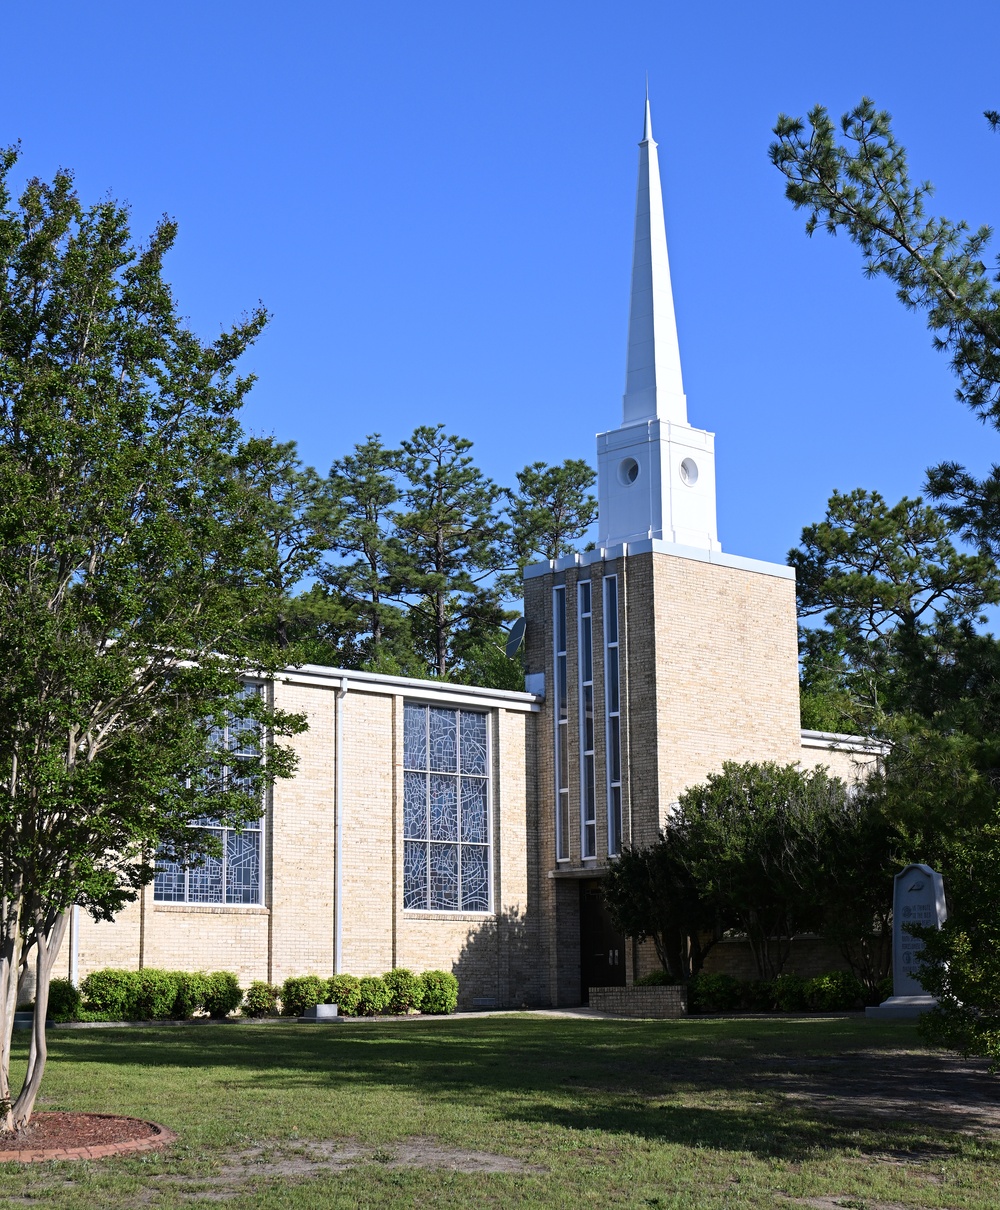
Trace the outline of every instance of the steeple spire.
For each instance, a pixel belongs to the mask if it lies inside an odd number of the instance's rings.
[[[686,425],[687,417],[669,267],[656,142],[653,138],[647,85],[643,137],[640,144],[626,378],[622,423],[627,425],[657,417]]]

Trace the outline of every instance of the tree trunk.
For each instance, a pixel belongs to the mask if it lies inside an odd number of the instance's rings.
[[[12,1099],[10,1084],[10,1058],[21,961],[21,900],[17,898],[4,898],[2,902],[2,934],[0,938],[0,1133],[13,1129]]]
[[[30,1120],[43,1076],[47,1055],[47,1045],[45,1029],[52,969],[60,948],[66,928],[68,913],[63,911],[47,933],[40,927],[36,934],[36,984],[34,1016],[27,1071],[21,1090],[11,1110],[12,1128],[16,1131],[24,1129]]]

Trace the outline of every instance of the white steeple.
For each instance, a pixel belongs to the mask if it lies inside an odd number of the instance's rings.
[[[626,381],[623,415],[624,425],[658,416],[687,424],[686,402],[683,386],[665,230],[657,147],[652,135],[650,107],[646,94],[643,138],[640,144],[629,323]]]
[[[653,137],[647,89],[643,136],[640,144],[626,377],[622,426],[598,435],[599,546],[607,548],[648,538],[718,552],[715,499],[714,434],[688,425],[668,259],[656,141]]]

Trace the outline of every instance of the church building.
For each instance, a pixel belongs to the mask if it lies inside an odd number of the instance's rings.
[[[717,534],[713,433],[689,425],[672,296],[657,154],[647,100],[639,163],[625,390],[620,425],[598,435],[599,533],[595,549],[527,568],[524,587],[526,692],[510,692],[308,665],[286,670],[258,688],[282,708],[308,715],[309,730],[294,740],[300,761],[296,777],[273,787],[258,829],[219,832],[225,855],[194,869],[166,868],[113,923],[98,923],[75,911],[65,952],[65,971],[76,983],[98,967],[235,970],[243,983],[307,974],[381,974],[393,967],[453,970],[460,980],[461,1008],[580,1004],[590,987],[629,983],[656,964],[656,956],[613,932],[599,890],[609,860],[626,846],[653,842],[683,790],[732,760],[819,763],[850,780],[875,756],[860,740],[800,730],[794,573],[790,568],[724,552]]]

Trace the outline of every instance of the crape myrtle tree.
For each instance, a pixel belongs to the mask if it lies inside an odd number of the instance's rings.
[[[252,379],[237,374],[236,361],[265,325],[260,309],[207,344],[182,325],[161,265],[176,236],[174,222],[162,220],[143,249],[132,245],[127,209],[111,200],[85,207],[64,171],[49,184],[33,179],[16,199],[9,184],[17,152],[0,155],[0,1131],[20,1130],[30,1119],[46,1060],[45,1029],[49,982],[70,907],[77,903],[98,919],[110,919],[153,878],[157,851],[194,860],[208,833],[188,825],[208,815],[236,827],[260,815],[265,786],[292,771],[292,755],[278,744],[248,746],[239,779],[225,776],[227,757],[211,740],[230,714],[270,737],[301,730],[304,721],[269,709],[265,694],[242,692],[245,671],[262,678],[289,654],[277,643],[279,554],[268,532],[275,496],[285,489],[289,461],[245,439],[236,418]],[[26,1076],[19,1090],[10,1085],[11,1037],[19,977],[30,962],[35,972],[35,1009]]]
[[[994,857],[1000,818],[996,788],[1000,781],[1000,729],[997,724],[1000,663],[994,638],[959,627],[953,649],[925,663],[940,690],[933,710],[907,711],[893,722],[893,745],[874,784],[923,849],[919,858],[932,861],[935,849],[949,888],[950,914],[944,929],[927,939],[928,985],[940,996],[940,1007],[921,1020],[932,1039],[1000,1059],[1000,959],[996,944],[996,904],[1000,898],[1000,869]],[[806,120],[780,116],[770,157],[786,179],[786,197],[807,214],[807,232],[843,233],[860,248],[868,275],[888,277],[905,307],[924,313],[935,347],[949,355],[957,381],[957,397],[988,425],[1000,428],[1000,283],[996,264],[985,263],[992,230],[926,214],[931,184],[911,182],[906,151],[894,135],[890,116],[865,98],[836,125],[822,106],[814,107]],[[928,490],[940,512],[968,542],[995,561],[1000,548],[1000,466],[981,479],[948,460],[928,471]],[[1000,124],[1000,114],[985,114],[994,129]]]
[[[674,979],[684,980],[698,973],[711,946],[728,930],[747,936],[761,978],[770,979],[781,973],[795,933],[818,931],[839,946],[844,958],[867,987],[873,1002],[889,964],[888,923],[879,888],[896,870],[898,836],[877,802],[852,792],[824,769],[803,770],[794,765],[728,762],[702,784],[687,788],[659,839],[653,845],[628,849],[612,860],[603,890],[611,915],[628,937],[652,940],[662,966]]]

